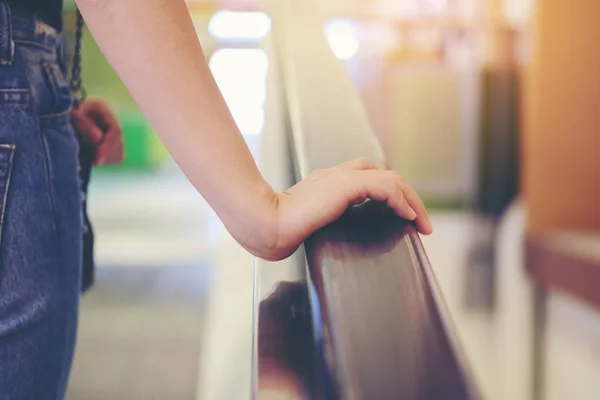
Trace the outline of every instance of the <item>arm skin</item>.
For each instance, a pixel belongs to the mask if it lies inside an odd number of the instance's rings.
[[[350,204],[368,197],[387,202],[399,215],[409,219],[417,219],[417,225],[424,234],[431,230],[424,208],[415,193],[394,172],[378,170],[367,160],[357,160],[342,167],[320,172],[284,193],[276,193],[261,175],[248,148],[229,111],[207,64],[184,0],[78,0],[77,4],[94,38],[130,93],[186,176],[216,212],[234,238],[251,253],[266,259],[279,259],[288,255],[313,231],[338,218]]]

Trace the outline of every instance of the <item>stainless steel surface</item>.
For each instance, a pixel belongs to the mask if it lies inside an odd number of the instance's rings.
[[[255,394],[257,399],[269,399],[273,396],[283,396],[294,399],[314,398],[311,393],[315,379],[313,338],[310,318],[311,316],[307,285],[301,273],[293,280],[293,271],[303,272],[303,265],[273,265],[263,263],[257,266],[257,277],[263,282],[258,282],[257,305],[255,310],[256,334]],[[267,269],[283,267],[291,273],[282,280],[269,281],[273,271]],[[297,256],[292,260],[301,261]]]
[[[254,316],[253,389],[251,396],[260,399],[294,399],[311,398],[309,393],[314,375],[312,368],[312,335],[308,302],[305,261],[303,248],[285,260],[273,263],[257,259],[255,266]],[[293,160],[291,156],[289,138],[287,134],[287,111],[281,85],[280,67],[277,60],[272,36],[265,42],[264,47],[271,60],[267,82],[267,100],[268,113],[262,144],[264,151],[260,158],[261,170],[271,185],[278,190],[285,190],[295,182]]]

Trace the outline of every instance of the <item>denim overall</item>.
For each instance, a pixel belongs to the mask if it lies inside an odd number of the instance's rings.
[[[60,399],[64,397],[75,345],[79,296],[81,285],[82,240],[83,228],[78,156],[78,143],[69,121],[72,100],[67,83],[59,67],[60,37],[55,29],[27,14],[0,3],[0,400],[30,400]]]

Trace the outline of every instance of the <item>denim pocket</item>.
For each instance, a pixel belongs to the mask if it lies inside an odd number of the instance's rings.
[[[43,61],[42,64],[42,69],[45,81],[50,92],[49,103],[45,108],[45,115],[54,115],[66,113],[70,111],[72,104],[72,97],[70,93],[69,86],[59,67],[55,62]]]
[[[8,194],[12,169],[14,154],[16,146],[13,144],[0,144],[0,246],[2,242],[2,234]]]

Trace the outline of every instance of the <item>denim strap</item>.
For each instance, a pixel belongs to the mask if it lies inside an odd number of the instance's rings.
[[[12,63],[14,51],[14,43],[12,39],[11,14],[9,5],[3,2],[0,2],[0,65],[9,65]]]

